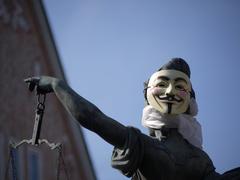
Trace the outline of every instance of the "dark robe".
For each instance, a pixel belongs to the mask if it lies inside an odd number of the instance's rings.
[[[178,133],[177,129],[166,129],[155,134],[159,134],[158,137],[154,137],[148,136],[142,133],[136,128],[128,127],[128,137],[125,144],[124,148],[116,148],[115,146],[112,156],[112,166],[117,169],[121,171],[125,176],[130,177],[134,180],[211,180],[220,179],[220,175],[216,172],[213,164],[211,160],[205,152],[198,148],[190,144]]]

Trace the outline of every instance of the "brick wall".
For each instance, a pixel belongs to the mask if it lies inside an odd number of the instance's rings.
[[[31,139],[36,105],[36,96],[28,91],[23,79],[30,76],[49,75],[65,79],[64,76],[46,20],[44,12],[40,3],[32,0],[25,1],[13,0],[6,1],[0,0],[0,91],[0,153],[0,179],[4,179],[8,162],[9,152],[8,145],[10,141],[18,142],[23,139]],[[71,180],[88,179],[95,179],[95,177],[80,128],[74,123],[53,94],[47,96],[46,105],[46,109],[43,120],[41,138],[47,139],[51,142],[59,142],[63,144],[63,155],[67,172]],[[52,151],[44,145],[37,147],[29,145],[22,145],[17,152],[18,158],[16,163],[19,179],[27,180],[36,175],[35,180],[39,179],[50,180],[56,179],[58,154],[58,151]],[[63,163],[61,165],[61,175],[62,179],[66,179]],[[12,169],[9,167],[8,177],[12,175]],[[34,170],[30,168],[36,168],[38,171],[33,174]]]

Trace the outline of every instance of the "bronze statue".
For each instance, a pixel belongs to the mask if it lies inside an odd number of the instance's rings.
[[[213,163],[206,153],[202,149],[202,140],[201,127],[195,117],[197,113],[197,105],[193,88],[190,79],[190,69],[187,63],[181,58],[174,58],[155,72],[145,84],[145,96],[146,106],[143,111],[142,124],[150,130],[149,136],[142,133],[137,129],[133,127],[127,127],[101,112],[96,106],[79,95],[70,88],[64,81],[51,77],[45,76],[28,78],[24,81],[29,84],[29,91],[36,89],[37,93],[44,94],[54,92],[69,113],[84,127],[96,133],[106,141],[114,146],[112,157],[112,166],[122,172],[125,176],[130,177],[134,180],[231,180],[240,180],[240,169],[237,168],[222,175],[216,172]]]

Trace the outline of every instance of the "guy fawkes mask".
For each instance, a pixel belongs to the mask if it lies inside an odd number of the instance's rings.
[[[159,71],[154,73],[151,77],[148,84],[147,95],[147,99],[150,105],[164,114],[171,114],[175,115],[183,113],[185,113],[189,107],[190,99],[191,83],[189,77],[184,73],[180,71],[174,70],[161,70]]]

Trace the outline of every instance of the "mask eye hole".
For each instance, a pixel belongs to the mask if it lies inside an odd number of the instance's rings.
[[[185,89],[183,85],[177,85],[174,87],[178,90],[184,90],[185,92]]]
[[[156,87],[163,88],[165,88],[169,85],[165,82],[161,82],[157,84]]]

